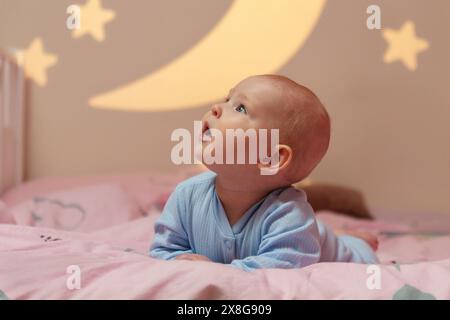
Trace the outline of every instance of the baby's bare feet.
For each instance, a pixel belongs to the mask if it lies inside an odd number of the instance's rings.
[[[361,231],[350,229],[335,229],[334,232],[338,235],[350,235],[361,239],[367,242],[371,247],[375,252],[378,248],[379,243],[376,235],[373,234],[368,232]]]

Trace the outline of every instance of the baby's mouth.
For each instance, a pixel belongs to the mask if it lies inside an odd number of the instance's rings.
[[[208,142],[211,141],[211,134],[209,125],[207,121],[205,121],[203,122],[202,133],[202,140],[203,142],[208,141]]]

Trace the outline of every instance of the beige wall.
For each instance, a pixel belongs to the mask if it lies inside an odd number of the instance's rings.
[[[313,175],[313,180],[339,183],[360,188],[366,193],[371,206],[443,214],[450,212],[449,192],[450,188],[450,59],[449,22],[450,2],[443,0],[353,1],[328,1],[316,28],[300,51],[279,72],[310,87],[321,97],[333,119],[332,145],[327,157]],[[88,37],[74,40],[65,26],[65,8],[74,1],[50,1],[0,0],[0,47],[25,48],[36,35],[43,38],[46,50],[58,54],[58,64],[48,70],[48,86],[40,87],[29,83],[26,172],[28,178],[48,176],[119,172],[153,169],[170,170],[171,133],[174,128],[188,127],[207,110],[207,106],[184,111],[147,113],[131,113],[91,109],[87,103],[89,97],[140,77],[177,57],[202,38],[221,17],[230,4],[227,0],[157,1],[103,1],[103,5],[117,12],[116,20],[106,26],[106,41],[100,45]],[[384,64],[382,58],[387,46],[379,31],[369,31],[365,26],[367,5],[375,3],[382,7],[382,27],[397,29],[407,20],[414,20],[417,34],[430,42],[430,49],[420,54],[416,72],[408,71],[401,63]]]

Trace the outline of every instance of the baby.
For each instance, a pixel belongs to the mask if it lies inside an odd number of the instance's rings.
[[[262,75],[247,78],[234,87],[224,101],[213,105],[202,119],[204,133],[212,129],[220,130],[224,137],[226,129],[279,129],[279,142],[269,154],[277,154],[277,161],[258,159],[257,163],[233,164],[212,163],[206,165],[210,171],[191,178],[179,184],[169,198],[162,214],[155,225],[155,235],[149,256],[167,260],[177,259],[209,261],[226,264],[248,271],[263,268],[299,268],[320,262],[343,262],[378,263],[375,252],[377,244],[376,238],[369,234],[353,231],[338,235],[317,221],[304,192],[290,185],[306,178],[324,156],[328,148],[330,137],[330,122],[328,114],[316,95],[308,89],[285,77],[276,75]],[[273,174],[261,174],[261,169],[276,169]],[[211,143],[211,139],[203,139],[203,148]]]

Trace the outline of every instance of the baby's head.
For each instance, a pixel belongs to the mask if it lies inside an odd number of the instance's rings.
[[[237,164],[208,165],[209,168],[219,174],[226,175],[233,178],[268,184],[270,189],[292,184],[301,180],[308,176],[324,156],[328,148],[330,137],[330,120],[327,112],[317,96],[310,90],[283,76],[275,75],[260,75],[246,78],[234,87],[224,101],[213,105],[203,118],[203,133],[208,129],[216,129],[226,136],[226,129],[269,129],[279,129],[279,143],[277,149],[279,157],[276,174],[267,176],[261,175],[261,168],[270,167],[263,159],[258,159],[258,164],[235,165]],[[248,138],[247,140],[246,151],[248,155]],[[226,145],[224,140],[224,155]],[[270,134],[268,134],[269,142],[270,147]],[[203,142],[204,147],[207,142]]]

